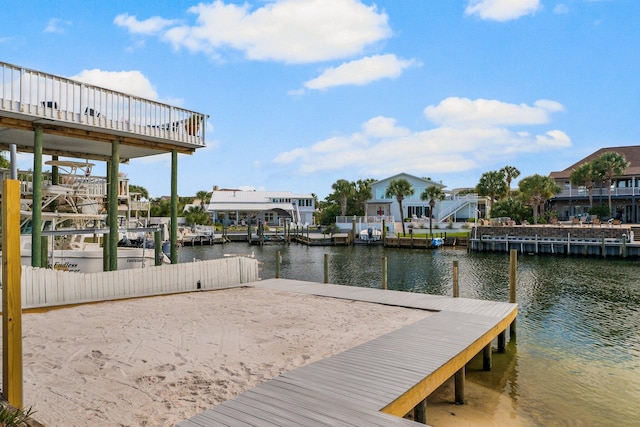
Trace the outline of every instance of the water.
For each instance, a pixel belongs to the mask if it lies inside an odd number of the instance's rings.
[[[640,424],[640,281],[637,261],[572,258],[518,255],[518,302],[519,306],[517,343],[510,342],[506,355],[494,355],[494,369],[489,374],[472,364],[468,370],[468,379],[497,391],[510,398],[515,412],[532,425],[602,425],[619,426]],[[281,277],[308,281],[323,282],[324,253],[329,253],[329,282],[354,286],[381,287],[381,258],[388,257],[388,289],[446,295],[452,295],[452,265],[454,260],[459,261],[460,293],[462,297],[508,301],[508,254],[476,254],[453,248],[441,248],[433,251],[364,247],[249,246],[245,243],[204,247],[182,248],[182,260],[219,258],[225,253],[248,253],[255,251],[256,258],[263,262],[260,278],[275,277],[276,250],[282,253]]]

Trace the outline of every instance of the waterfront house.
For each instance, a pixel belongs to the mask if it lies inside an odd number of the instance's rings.
[[[313,224],[313,213],[315,209],[314,197],[310,194],[296,194],[286,191],[244,191],[236,189],[214,189],[207,209],[211,214],[215,222],[222,222],[239,225],[246,224],[250,220],[261,220],[270,225],[283,225],[288,222],[293,224],[308,225]]]
[[[640,202],[640,146],[609,147],[600,149],[561,171],[551,172],[550,176],[563,191],[549,200],[551,210],[557,211],[560,220],[566,220],[573,216],[578,216],[588,213],[589,207],[589,190],[583,185],[573,185],[570,180],[571,173],[580,165],[594,160],[604,153],[609,152],[615,152],[623,155],[630,164],[622,175],[614,179],[611,187],[612,207],[612,216],[628,223],[638,223],[640,219],[640,210],[638,206]],[[595,188],[590,190],[593,200],[593,204],[607,206],[608,202],[608,190],[599,182],[595,182]]]
[[[376,216],[393,216],[397,222],[406,218],[415,219],[422,219],[432,217],[436,222],[449,221],[462,221],[472,218],[477,218],[480,199],[476,193],[461,194],[456,191],[445,190],[446,186],[439,182],[405,173],[401,173],[390,177],[382,179],[371,184],[372,198],[365,203],[365,216],[369,217]],[[414,194],[406,197],[403,201],[403,213],[399,209],[399,205],[395,197],[386,197],[385,193],[391,181],[405,178],[412,186]],[[421,200],[421,194],[432,185],[444,190],[445,199],[437,202],[433,212],[430,212],[429,200]]]

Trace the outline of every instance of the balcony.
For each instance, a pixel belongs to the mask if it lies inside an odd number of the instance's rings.
[[[0,62],[0,149],[8,149],[9,144],[16,144],[18,151],[33,152],[34,140],[34,129],[40,127],[43,132],[43,153],[48,154],[108,161],[111,157],[111,141],[120,140],[120,160],[158,154],[176,150],[180,153],[191,154],[197,149],[205,146],[205,129],[208,116],[189,110],[99,87],[61,77]]]

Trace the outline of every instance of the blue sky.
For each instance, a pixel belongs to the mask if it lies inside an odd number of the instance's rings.
[[[207,130],[207,148],[179,158],[179,194],[185,196],[218,187],[313,193],[324,199],[337,179],[385,178],[401,171],[443,182],[449,189],[475,186],[483,172],[516,165],[524,177],[563,169],[601,147],[640,145],[640,3],[636,0],[396,0],[368,1],[346,0],[150,1],[97,2],[68,0],[63,2],[23,0],[0,12],[4,24],[0,30],[0,61],[82,80],[166,102],[210,115]],[[161,155],[120,166],[133,183],[146,187],[153,197],[170,194],[170,158]],[[20,167],[30,168],[30,158],[20,155]]]

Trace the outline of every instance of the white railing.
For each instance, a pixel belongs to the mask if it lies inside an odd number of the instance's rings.
[[[354,217],[357,224],[362,223],[371,223],[369,224],[378,223],[382,223],[383,219],[387,224],[394,222],[394,217],[392,216],[336,216],[336,224],[340,225],[341,224],[352,224]]]
[[[131,269],[99,273],[76,273],[23,266],[21,280],[22,302],[23,308],[51,307],[72,304],[106,301],[137,297],[163,295],[201,290],[222,289],[258,281],[258,260],[246,257],[230,257],[222,259],[135,269]]]
[[[478,204],[478,194],[472,193],[460,196],[456,195],[453,199],[440,202],[441,210],[439,211],[437,221],[439,222],[443,221],[462,209],[469,206],[469,204]]]
[[[57,76],[0,62],[0,110],[51,119],[57,121],[92,126],[136,134],[148,137],[164,139],[199,146],[205,146],[205,125],[207,116],[203,114],[154,101]]]
[[[562,192],[553,197],[560,197],[567,198],[565,197],[588,198],[590,193],[586,189],[578,188],[564,189]],[[640,188],[636,187],[616,187],[611,189],[611,193],[612,197],[621,196],[631,196],[633,195],[640,196]],[[597,187],[590,190],[591,194],[594,198],[602,196],[603,197],[608,197],[608,193],[606,188]]]

